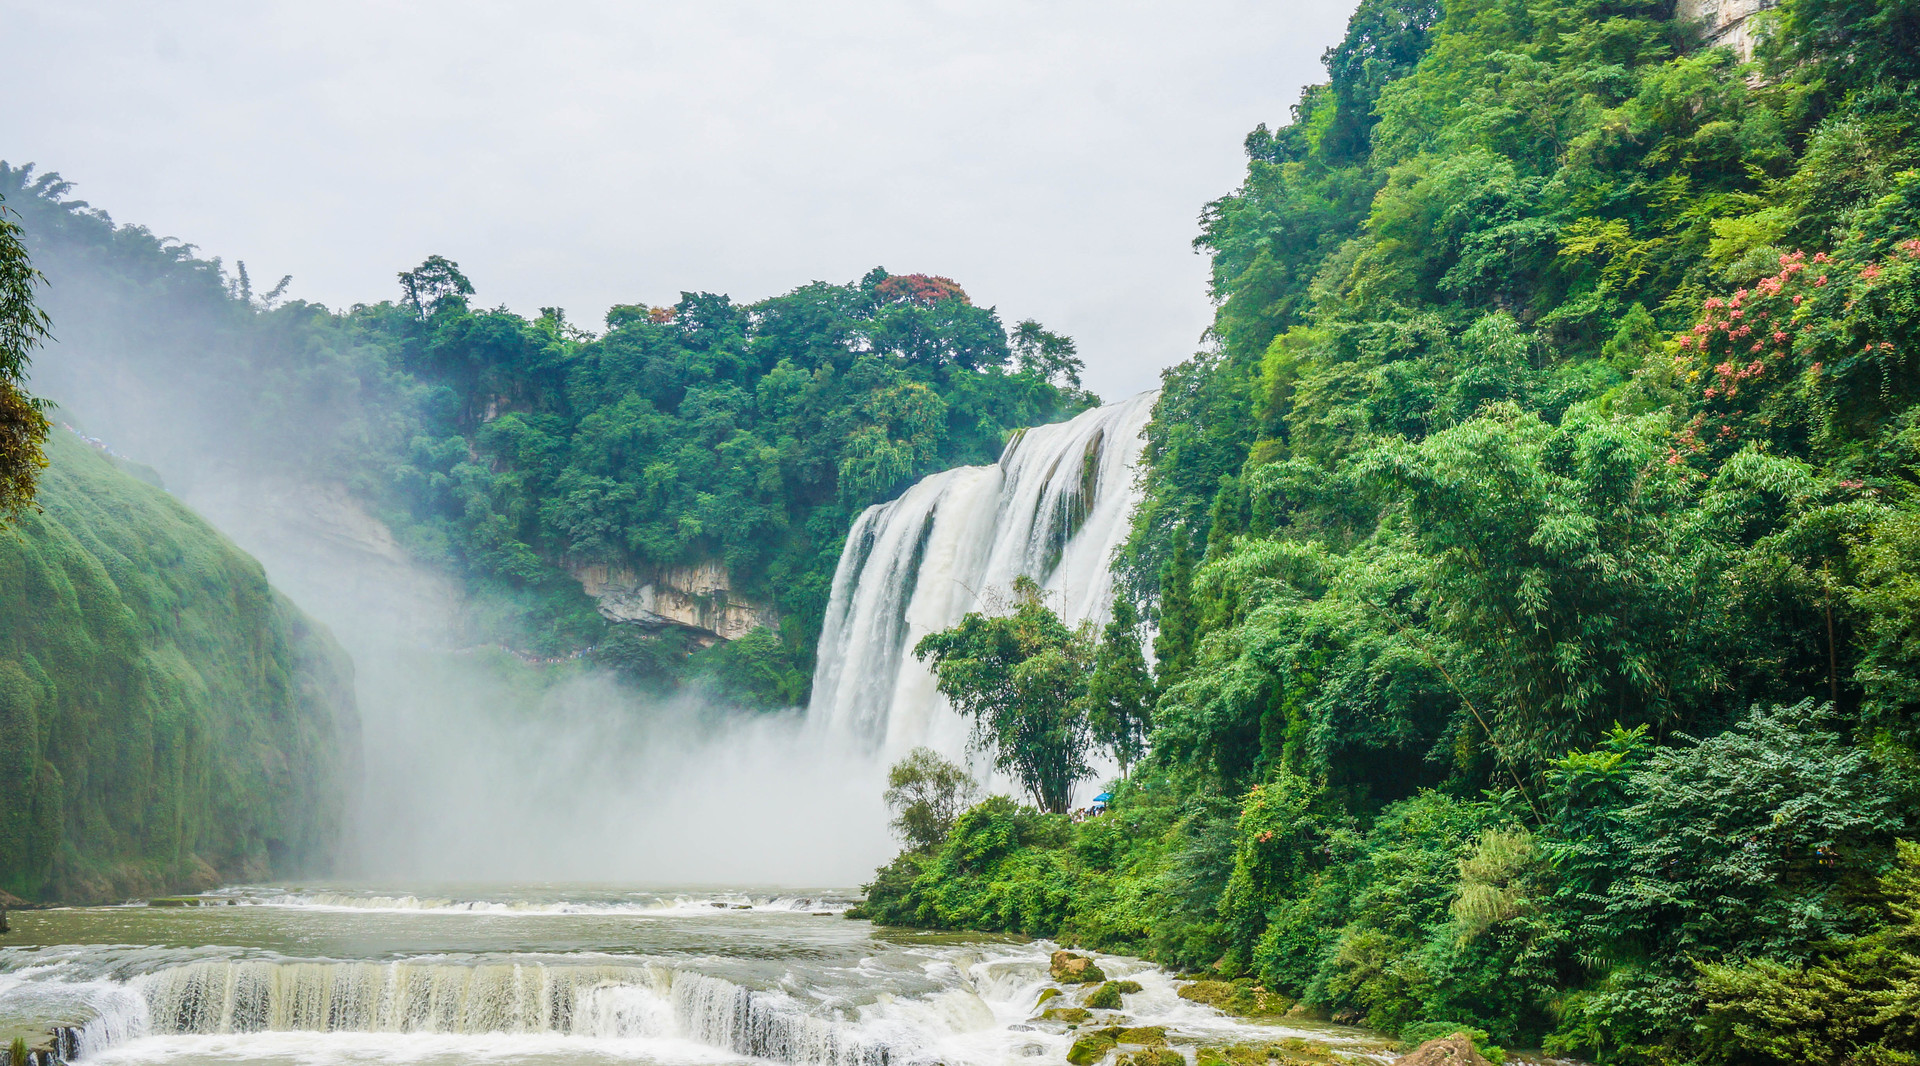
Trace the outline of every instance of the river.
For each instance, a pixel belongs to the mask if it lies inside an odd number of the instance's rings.
[[[53,1024],[78,1027],[77,1061],[112,1065],[206,1063],[287,1066],[375,1063],[655,1064],[669,1066],[773,1062],[805,1066],[992,1066],[1063,1063],[1077,1033],[1065,1023],[1036,1019],[1053,944],[1001,937],[896,931],[845,918],[850,892],[550,885],[433,887],[323,884],[236,887],[168,904],[12,911],[13,930],[0,946],[0,1034],[24,1033],[39,1043]],[[1188,1063],[1199,1045],[1297,1041],[1319,1061],[1384,1061],[1380,1043],[1361,1031],[1313,1024],[1255,1025],[1178,997],[1172,975],[1136,960],[1098,955],[1108,978],[1138,981],[1119,1014],[1097,1013],[1086,1025],[1162,1026]],[[1086,991],[1071,988],[1048,1006],[1072,1005]]]

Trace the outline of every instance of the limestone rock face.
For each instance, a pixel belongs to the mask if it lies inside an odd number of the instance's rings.
[[[721,640],[734,640],[758,628],[776,627],[778,615],[769,605],[734,596],[727,566],[714,560],[689,566],[669,567],[645,572],[593,563],[571,569],[587,593],[597,600],[599,613],[610,621],[658,629],[676,627],[694,631],[695,637],[708,644]]]
[[[1755,43],[1750,15],[1777,6],[1778,0],[1680,0],[1676,13],[1677,19],[1697,25],[1708,46],[1730,46],[1744,60],[1752,58]]]

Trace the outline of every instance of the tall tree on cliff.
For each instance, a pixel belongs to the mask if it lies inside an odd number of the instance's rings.
[[[1094,740],[1114,755],[1124,778],[1132,765],[1145,754],[1155,690],[1153,678],[1143,654],[1138,614],[1131,600],[1123,594],[1115,598],[1111,615],[1093,659],[1093,672],[1089,682],[1090,726]]]
[[[0,525],[6,524],[32,501],[39,474],[47,463],[42,448],[51,426],[44,413],[44,402],[29,396],[22,388],[31,350],[49,335],[50,321],[34,300],[34,290],[43,279],[30,261],[19,225],[11,219],[12,212],[0,203]]]

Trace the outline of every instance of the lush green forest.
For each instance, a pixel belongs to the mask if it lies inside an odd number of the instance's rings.
[[[1239,1007],[1295,1009],[1408,1034],[1465,1026],[1498,1045],[1543,1046],[1609,1063],[1894,1063],[1920,1060],[1920,853],[1904,842],[1920,834],[1920,415],[1920,9],[1899,0],[1792,0],[1754,18],[1763,40],[1751,63],[1644,0],[1365,0],[1287,124],[1248,136],[1246,180],[1201,216],[1218,312],[1209,349],[1165,373],[1124,579],[1155,625],[1151,747],[1104,815],[1081,824],[992,798],[916,842],[871,885],[867,914],[903,924],[1012,930],[1133,953],[1240,983]],[[1049,678],[1076,638],[1033,622],[994,666],[1014,678]],[[1092,712],[1127,680],[1096,667],[1070,696]],[[1029,739],[983,714],[984,740],[1002,756]],[[963,627],[926,648],[941,653],[974,640]]]
[[[0,781],[0,890],[31,899],[105,901],[313,871],[333,858],[360,743],[350,664],[330,635],[271,589],[260,566],[167,494],[69,433],[57,432],[45,445],[51,462],[14,528],[0,535]]]
[[[345,483],[384,519],[415,558],[456,575],[470,592],[469,639],[549,656],[584,652],[639,679],[716,678],[738,699],[769,707],[803,700],[834,565],[853,515],[936,469],[994,460],[1011,429],[1066,417],[1089,405],[1072,342],[1029,321],[1009,327],[948,278],[874,270],[854,284],[813,283],[750,305],[709,293],[683,293],[672,306],[617,305],[599,333],[575,325],[556,307],[533,319],[476,303],[474,282],[440,255],[400,275],[395,299],[340,311],[282,298],[287,282],[259,293],[242,263],[235,269],[90,207],[57,175],[0,163],[0,193],[17,211],[34,262],[50,279],[41,299],[54,324],[59,357],[42,360],[34,384],[121,448],[180,478],[268,472]],[[772,607],[780,627],[702,651],[685,633],[650,634],[604,622],[568,568],[600,563],[645,572],[706,561],[726,563],[735,596]]]

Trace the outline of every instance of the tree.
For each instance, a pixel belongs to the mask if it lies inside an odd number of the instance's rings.
[[[1144,658],[1137,611],[1129,598],[1117,595],[1112,612],[1095,655],[1093,673],[1089,683],[1089,723],[1094,741],[1114,754],[1123,778],[1146,749],[1146,735],[1150,731],[1154,688],[1153,680]]]
[[[49,335],[50,320],[34,299],[34,289],[44,279],[30,261],[20,226],[8,217],[12,212],[0,204],[0,524],[5,524],[31,503],[40,471],[47,464],[42,448],[50,429],[43,402],[30,396],[20,387],[25,377],[31,350]]]
[[[1342,162],[1363,157],[1370,146],[1370,132],[1377,119],[1373,109],[1386,85],[1410,72],[1428,46],[1431,31],[1442,15],[1441,4],[1433,0],[1363,0],[1351,18],[1345,40],[1323,53],[1337,110],[1322,147],[1327,154]]]
[[[969,805],[978,787],[965,767],[949,761],[928,747],[917,747],[889,770],[885,803],[896,816],[889,824],[911,851],[932,852],[945,842],[959,813]]]
[[[1154,648],[1157,673],[1162,687],[1170,685],[1192,662],[1198,637],[1199,620],[1191,589],[1193,568],[1187,529],[1180,528],[1175,530],[1173,556],[1161,567],[1160,580],[1159,625]]]
[[[1412,541],[1430,563],[1424,578],[1431,637],[1474,654],[1457,658],[1451,682],[1485,714],[1490,743],[1507,767],[1533,768],[1589,740],[1610,721],[1668,728],[1721,714],[1740,680],[1739,627],[1752,619],[1729,617],[1731,549],[1716,535],[1679,465],[1665,462],[1659,423],[1569,418],[1558,427],[1504,408],[1411,445],[1399,441],[1363,455],[1358,464],[1403,511]]]
[[[398,274],[407,303],[419,318],[425,319],[445,309],[465,309],[466,298],[474,294],[474,288],[455,262],[437,254],[429,256],[418,268]]]
[[[1010,345],[1020,371],[1032,373],[1049,382],[1059,379],[1074,388],[1080,387],[1084,361],[1078,358],[1075,342],[1069,337],[1046,330],[1035,319],[1021,321],[1010,334]]]
[[[1015,610],[1011,615],[992,617],[977,612],[967,614],[956,627],[924,637],[915,648],[916,657],[932,661],[940,692],[974,722],[973,743],[979,749],[993,751],[996,767],[1017,777],[1041,809],[1053,813],[1067,812],[1073,784],[1091,771],[1085,759],[1089,743],[1087,681],[1093,658],[1091,635],[1087,627],[1071,631],[1045,603],[1039,585],[1023,576],[1014,582]]]

